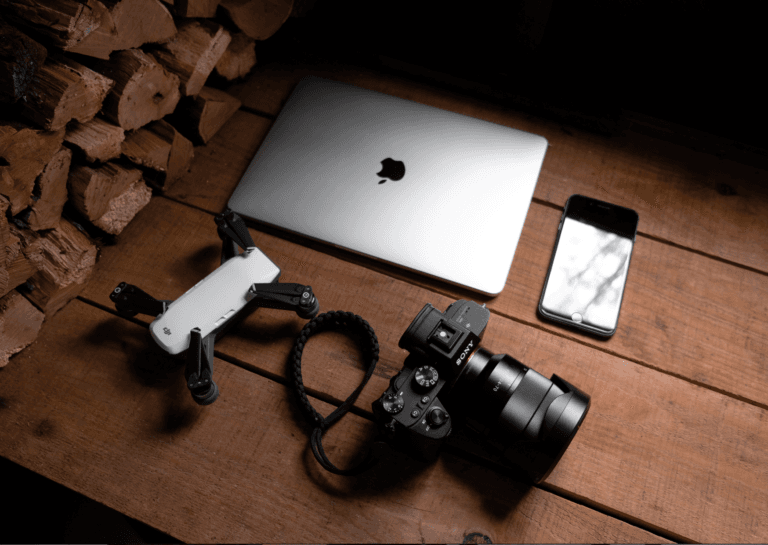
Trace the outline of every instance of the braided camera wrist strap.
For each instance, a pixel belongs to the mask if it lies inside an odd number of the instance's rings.
[[[310,436],[311,447],[314,455],[323,468],[333,473],[341,475],[356,475],[370,468],[376,461],[371,450],[364,461],[349,469],[341,469],[332,464],[326,455],[322,446],[322,434],[349,411],[371,376],[379,358],[379,344],[375,333],[366,320],[350,312],[338,311],[330,311],[317,316],[306,324],[295,341],[291,356],[293,378],[298,396],[306,416],[315,427]],[[325,419],[311,405],[305,392],[301,372],[301,358],[305,344],[312,335],[329,330],[357,333],[365,358],[369,361],[366,373],[361,383],[353,393]]]

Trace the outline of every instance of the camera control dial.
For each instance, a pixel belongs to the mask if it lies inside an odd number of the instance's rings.
[[[414,382],[416,386],[427,389],[431,388],[437,384],[439,376],[437,371],[434,367],[426,365],[428,366],[423,366],[417,369],[414,375]]]
[[[402,409],[404,405],[403,397],[395,394],[390,393],[383,396],[381,400],[381,404],[384,410],[385,411],[390,414],[395,414],[399,413]]]
[[[444,424],[449,418],[448,413],[439,407],[435,407],[428,413],[427,418],[430,425],[434,427],[438,427]]]

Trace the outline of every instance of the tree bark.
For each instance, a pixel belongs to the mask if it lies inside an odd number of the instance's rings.
[[[0,299],[0,369],[8,364],[10,356],[22,350],[36,339],[45,316],[17,291],[13,291]]]
[[[35,180],[61,146],[64,135],[64,130],[52,131],[44,131],[32,128],[22,123],[0,121],[0,194],[8,198],[11,204],[11,215],[16,215],[30,204]]]
[[[57,130],[66,126],[72,118],[84,123],[92,119],[101,108],[104,100],[114,83],[111,79],[107,78],[83,65],[63,56],[58,56],[54,58],[49,58],[38,72],[34,82],[28,88],[26,100],[20,103],[22,115],[48,130]]]
[[[33,194],[31,209],[27,222],[34,231],[56,228],[59,224],[62,212],[67,199],[67,180],[72,156],[72,152],[67,148],[62,148],[55,154],[38,179]]]
[[[3,21],[0,21],[0,102],[15,102],[26,95],[27,89],[33,80],[38,69],[42,66],[47,55],[47,49],[37,42]]]
[[[64,137],[64,141],[78,149],[88,162],[105,162],[119,157],[121,153],[121,145],[125,138],[125,130],[99,117],[95,117],[87,123],[76,123],[70,125]]]
[[[169,184],[182,176],[190,167],[194,153],[192,142],[179,133],[170,123],[160,120],[151,123],[144,127],[129,134],[122,146],[122,153],[135,164],[145,167],[160,174],[150,181],[160,189],[166,189]]]
[[[109,62],[95,62],[94,69],[115,81],[115,85],[104,101],[103,112],[107,118],[126,130],[133,130],[155,120],[160,119],[174,110],[180,98],[178,76],[168,72],[151,56],[138,49],[131,49],[114,53]]]
[[[255,44],[255,40],[240,32],[232,33],[232,39],[229,45],[215,67],[217,73],[229,81],[243,77],[248,74],[256,63]]]
[[[200,90],[211,72],[231,41],[231,36],[221,25],[207,20],[185,20],[178,25],[179,30],[176,36],[152,52],[155,57],[165,68],[179,77],[181,93],[185,96],[196,95]]]
[[[166,41],[175,35],[176,29],[173,18],[167,8],[158,0],[114,0],[107,3],[113,25],[101,27],[92,32],[77,44],[69,48],[68,51],[107,60],[112,51],[136,48],[146,43],[154,43]]]

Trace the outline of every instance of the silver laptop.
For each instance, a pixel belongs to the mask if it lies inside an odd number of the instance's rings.
[[[546,151],[547,139],[536,135],[342,83],[308,76],[299,83],[283,108],[230,199],[229,207],[240,215],[490,295],[498,294],[504,288]]]

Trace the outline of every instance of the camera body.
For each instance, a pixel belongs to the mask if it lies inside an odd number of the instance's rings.
[[[572,440],[589,408],[590,397],[556,375],[550,380],[506,354],[494,355],[479,345],[490,317],[488,309],[472,301],[460,300],[451,304],[444,314],[427,303],[400,339],[399,346],[409,351],[402,370],[390,380],[390,386],[371,407],[386,441],[393,447],[423,461],[433,461],[437,456],[440,448],[455,428],[481,445],[483,451],[493,459],[521,470],[532,482],[540,482],[548,475]]]

